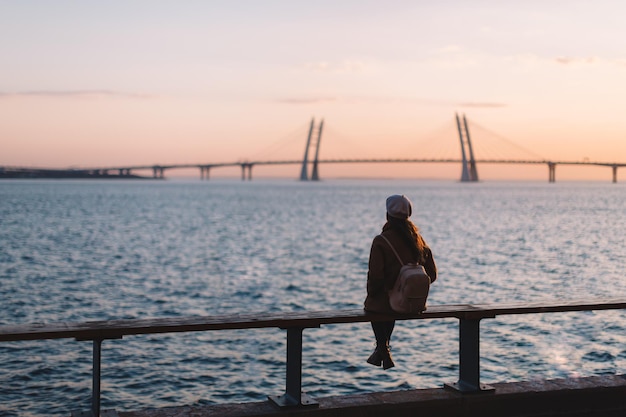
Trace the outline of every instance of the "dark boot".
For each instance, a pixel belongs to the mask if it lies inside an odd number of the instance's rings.
[[[380,352],[380,353],[382,360],[382,366],[384,370],[386,370],[395,366],[389,349],[389,345],[384,347],[376,350]]]
[[[372,355],[368,358],[367,362],[378,367],[382,365],[385,370],[395,366],[391,357],[389,349],[389,342],[395,325],[395,321],[391,321],[387,322],[370,322],[376,339],[376,349]]]
[[[383,358],[377,346],[376,348],[372,354],[371,354],[367,360],[367,364],[368,363],[375,366],[381,366]]]

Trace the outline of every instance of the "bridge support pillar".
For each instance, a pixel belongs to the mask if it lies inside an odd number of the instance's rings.
[[[251,181],[252,179],[252,170],[253,164],[247,163],[243,163],[242,165],[241,163],[242,175],[242,181],[246,180]]]
[[[160,166],[154,166],[153,169],[153,178],[158,179],[163,179],[164,177],[164,168]]]
[[[209,175],[210,167],[208,166],[200,166],[200,180],[209,180]]]
[[[617,168],[619,168],[615,165],[613,165],[612,168],[612,181],[613,183],[617,183]]]
[[[556,179],[556,172],[555,174],[556,168],[556,164],[551,162],[548,163],[549,173],[549,181],[550,183],[554,183]]]

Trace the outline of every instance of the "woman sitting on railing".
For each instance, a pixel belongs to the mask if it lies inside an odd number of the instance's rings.
[[[364,307],[366,311],[382,313],[394,313],[389,302],[388,292],[393,286],[402,266],[393,250],[395,250],[404,263],[417,263],[423,266],[430,279],[431,284],[437,277],[437,269],[430,249],[420,234],[418,229],[409,218],[412,212],[412,205],[409,199],[403,195],[392,195],[386,199],[387,222],[383,227],[381,234],[374,238],[371,248],[367,281],[367,294]],[[382,322],[370,322],[376,339],[376,349],[366,361],[370,364],[388,369],[395,366],[391,356],[389,343],[395,324],[395,320]]]

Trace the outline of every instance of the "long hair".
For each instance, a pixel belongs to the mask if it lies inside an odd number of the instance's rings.
[[[402,219],[393,217],[387,214],[387,220],[391,227],[396,230],[399,231],[403,239],[411,250],[416,260],[423,261],[424,252],[427,246],[416,225],[410,219]]]

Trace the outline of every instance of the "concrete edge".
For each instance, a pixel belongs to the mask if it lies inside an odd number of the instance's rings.
[[[345,417],[356,416],[361,417],[382,415],[405,416],[415,415],[416,411],[428,415],[432,413],[438,417],[479,415],[483,417],[496,416],[609,416],[626,415],[626,375],[608,375],[579,378],[529,381],[491,384],[496,392],[473,394],[463,394],[450,390],[438,388],[369,393],[318,398],[319,408],[293,408],[280,410],[268,402],[258,402],[201,406],[183,406],[125,412],[118,412],[119,417],[247,417],[301,416],[318,417],[340,416]]]

